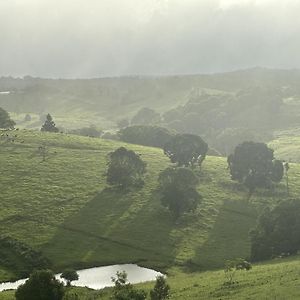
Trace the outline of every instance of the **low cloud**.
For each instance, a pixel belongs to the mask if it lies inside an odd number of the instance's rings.
[[[298,15],[300,8],[300,1],[259,0],[255,1],[239,0],[184,0],[64,0],[0,0],[0,75],[22,76],[27,74],[44,77],[87,77],[114,76],[138,74],[173,74],[219,72],[248,67],[261,66],[277,68],[300,68],[300,22]]]

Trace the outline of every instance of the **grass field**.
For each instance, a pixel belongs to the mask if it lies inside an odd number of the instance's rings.
[[[283,135],[279,136],[275,139],[269,143],[269,145],[274,151],[275,156],[281,159],[285,160],[289,162],[295,162],[299,163],[300,161],[300,137],[299,132],[296,134],[290,135],[291,134],[287,133],[288,135]]]
[[[217,271],[212,271],[191,273],[187,274],[177,270],[173,270],[168,278],[168,282],[171,288],[170,300],[181,300],[216,299],[233,300],[250,299],[255,300],[259,299],[270,300],[292,300],[300,298],[300,292],[299,288],[300,280],[300,257],[293,257],[286,259],[280,259],[267,262],[263,264],[254,264],[251,271],[237,271],[234,276],[235,283],[230,286],[224,285],[225,279],[223,270]],[[106,300],[110,299],[111,289],[106,289],[99,291],[94,291],[84,288],[73,288],[68,293],[69,299],[76,299],[69,296],[77,294],[80,300],[94,300],[101,299]],[[14,300],[14,291],[0,293],[0,300]],[[153,288],[154,283],[144,283],[136,286],[136,288],[145,290],[148,292]]]
[[[202,287],[205,274],[192,273],[188,275],[180,272],[191,271],[201,271],[222,268],[226,259],[249,256],[250,250],[248,232],[255,224],[258,213],[267,205],[274,205],[287,196],[283,182],[273,191],[258,191],[248,202],[246,190],[230,180],[225,159],[218,157],[207,157],[199,174],[200,180],[199,191],[203,197],[203,201],[195,214],[186,215],[175,224],[167,211],[161,207],[156,189],[158,173],[171,164],[160,149],[131,145],[111,141],[60,134],[54,134],[20,130],[13,133],[18,135],[14,143],[1,139],[0,144],[0,201],[1,205],[0,218],[0,234],[4,234],[16,239],[33,248],[41,251],[51,262],[53,271],[59,271],[68,266],[79,268],[112,264],[136,262],[142,265],[168,272],[171,276],[170,282],[178,280],[172,299],[180,299],[180,293],[190,286],[189,280],[195,284],[195,294]],[[106,158],[108,153],[122,145],[138,152],[147,163],[146,185],[138,190],[121,191],[107,186],[105,180]],[[289,174],[291,197],[300,193],[300,167],[292,163]],[[0,280],[6,280],[18,276],[12,268],[1,266],[0,271]],[[207,284],[219,286],[223,272],[212,272],[210,276],[216,276],[215,281],[207,275]],[[47,150],[46,161],[39,155],[38,147],[44,145]],[[240,298],[221,298],[225,299],[242,299]],[[21,259],[17,257],[11,259]]]

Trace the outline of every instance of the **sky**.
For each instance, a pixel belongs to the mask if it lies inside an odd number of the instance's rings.
[[[22,76],[29,75],[37,77],[64,78],[83,78],[134,75],[157,75],[211,73],[256,67],[262,67],[286,69],[300,68],[300,0],[0,0],[0,76]]]

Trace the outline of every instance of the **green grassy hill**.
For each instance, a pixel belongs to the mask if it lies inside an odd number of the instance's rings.
[[[285,160],[289,162],[299,163],[300,161],[300,141],[299,128],[296,128],[278,133],[276,138],[269,143],[269,145],[274,151],[275,156],[279,158],[280,159]]]
[[[272,300],[276,299],[283,300],[290,300],[299,299],[300,295],[299,287],[300,281],[299,275],[300,261],[299,256],[287,259],[280,259],[262,264],[254,264],[251,271],[237,271],[234,276],[235,284],[231,286],[224,285],[225,278],[223,271],[209,271],[201,273],[190,273],[188,274],[176,271],[173,271],[168,278],[168,282],[171,288],[170,300],[197,300],[199,299],[212,300],[220,299],[225,300],[235,300],[248,299],[254,300],[261,299]],[[111,289],[106,289],[99,291],[94,291],[84,288],[73,288],[67,292],[69,296],[77,294],[80,300],[100,299],[105,300],[109,300],[111,295]],[[0,293],[0,300],[15,300],[14,291],[9,291]],[[135,286],[149,292],[153,287],[155,283],[146,283]]]
[[[20,242],[36,251],[40,250],[43,256],[51,260],[51,268],[55,271],[59,271],[68,266],[79,268],[112,264],[136,262],[142,265],[172,273],[175,267],[181,272],[190,271],[201,271],[222,268],[226,259],[249,256],[250,250],[248,232],[255,225],[257,214],[267,205],[272,206],[286,197],[284,183],[280,184],[274,191],[258,191],[248,203],[246,190],[230,180],[225,159],[220,157],[207,157],[199,174],[200,180],[199,191],[204,198],[196,213],[184,216],[175,224],[168,211],[161,207],[157,191],[157,178],[160,172],[171,164],[163,154],[161,149],[132,145],[111,141],[60,134],[43,133],[23,130],[14,132],[17,136],[14,144],[4,139],[0,140],[0,201],[1,205],[0,218],[0,233]],[[146,183],[143,188],[124,192],[107,186],[105,181],[106,155],[122,145],[138,152],[147,163]],[[0,245],[0,280],[7,280],[21,275],[15,266],[26,266],[26,259],[18,251],[12,252]],[[289,172],[290,180],[290,190],[293,197],[300,193],[300,167],[293,163]],[[47,150],[46,162],[39,154],[38,147],[44,145]],[[178,291],[183,290],[184,276],[176,273],[181,283],[175,286]],[[195,281],[205,275],[195,275]]]

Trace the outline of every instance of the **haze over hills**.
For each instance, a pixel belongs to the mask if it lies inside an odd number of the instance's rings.
[[[213,148],[226,155],[231,151],[232,146],[222,146],[225,137],[237,135],[260,141],[268,142],[284,132],[284,136],[291,134],[300,126],[300,89],[298,83],[300,79],[300,70],[277,70],[262,68],[254,68],[238,71],[206,75],[148,76],[88,79],[52,79],[34,78],[29,76],[22,78],[0,77],[0,106],[11,112],[19,127],[39,129],[43,121],[43,116],[50,112],[53,116],[58,126],[65,129],[76,129],[93,125],[102,129],[115,131],[118,127],[118,122],[123,119],[130,121],[135,114],[143,108],[150,108],[160,114],[160,119],[151,124],[161,126],[180,132],[196,133],[204,137]],[[31,115],[31,122],[25,122],[24,118],[27,113]]]
[[[0,300],[188,300],[299,299],[300,231],[300,35],[300,0],[42,0],[0,0]],[[7,283],[22,278],[26,280]]]

